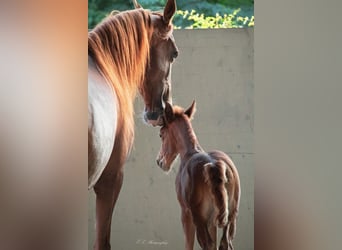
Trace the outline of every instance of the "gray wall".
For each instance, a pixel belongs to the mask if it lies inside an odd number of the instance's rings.
[[[229,154],[237,166],[240,175],[242,188],[240,210],[237,227],[237,235],[234,241],[235,250],[248,250],[253,249],[254,235],[254,205],[253,122],[254,118],[253,103],[254,92],[253,71],[253,29],[220,29],[218,30],[175,30],[174,35],[180,51],[179,57],[174,64],[172,77],[173,83],[173,102],[184,107],[188,107],[194,98],[197,103],[197,112],[193,121],[193,127],[202,146],[205,150],[219,149]],[[160,145],[158,128],[147,127],[142,123],[141,112],[143,107],[141,98],[137,98],[136,106],[136,136],[133,150],[126,165],[124,183],[113,218],[112,233],[112,243],[113,249],[127,250],[140,249],[164,249],[173,250],[184,249],[184,241],[180,217],[180,209],[176,197],[174,184],[178,163],[168,175],[158,168],[155,161]],[[92,249],[95,225],[94,216],[95,210],[94,193],[89,192],[89,249]],[[197,244],[195,249],[199,249]]]

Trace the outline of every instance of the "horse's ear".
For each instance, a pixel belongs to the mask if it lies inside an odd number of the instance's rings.
[[[142,8],[142,6],[136,1],[138,0],[132,0],[135,8],[136,9]]]
[[[165,104],[164,115],[166,123],[169,123],[173,121],[174,119],[174,114],[172,106],[169,102],[166,102]]]
[[[176,1],[174,0],[168,0],[164,9],[163,19],[165,24],[168,25],[170,24],[175,13],[177,8],[176,5]]]
[[[196,111],[196,103],[194,99],[190,107],[184,112],[189,118],[190,119],[192,119]]]

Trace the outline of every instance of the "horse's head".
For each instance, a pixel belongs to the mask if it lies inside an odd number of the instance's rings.
[[[176,11],[176,4],[175,0],[168,0],[162,14],[160,13],[151,12],[151,20],[153,28],[153,32],[150,44],[150,53],[149,64],[146,69],[143,87],[141,93],[144,99],[145,106],[144,113],[144,120],[148,123],[154,126],[163,125],[163,121],[162,116],[165,105],[165,102],[172,102],[171,91],[171,67],[173,62],[178,55],[178,50],[172,32],[173,32],[172,19]],[[136,9],[142,7],[134,1]]]
[[[176,106],[172,107],[170,103],[166,102],[164,113],[164,126],[160,130],[160,137],[162,142],[160,150],[157,159],[156,159],[158,166],[167,172],[172,168],[172,164],[177,156],[180,152],[180,149],[185,145],[181,145],[181,141],[186,139],[189,128],[190,121],[195,113],[195,105],[196,107],[195,100],[190,107],[185,111],[180,107]]]

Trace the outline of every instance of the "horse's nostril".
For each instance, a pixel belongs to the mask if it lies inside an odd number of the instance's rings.
[[[152,121],[158,120],[159,116],[160,116],[161,112],[158,112],[154,111],[152,112],[146,112],[144,115],[145,120],[154,120]]]
[[[159,167],[159,163],[160,163],[159,159],[156,159],[156,162]]]

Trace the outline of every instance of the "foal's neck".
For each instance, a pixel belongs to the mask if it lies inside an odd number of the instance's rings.
[[[176,133],[179,135],[176,137],[177,143],[177,148],[178,152],[180,155],[181,160],[186,160],[186,159],[191,157],[194,153],[203,152],[203,150],[198,141],[194,131],[191,125],[192,124],[186,124],[185,129],[185,133]]]

